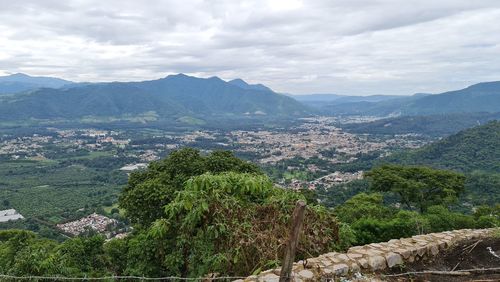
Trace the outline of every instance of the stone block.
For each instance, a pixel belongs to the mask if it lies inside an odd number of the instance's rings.
[[[359,264],[355,262],[351,262],[350,266],[349,267],[351,272],[353,273],[360,272],[361,270],[361,268]]]
[[[357,260],[363,257],[363,255],[361,254],[355,253],[351,253],[346,255],[350,258],[349,259],[353,260]]]
[[[386,268],[387,267],[386,260],[383,256],[377,255],[373,256],[368,257],[368,262],[370,269],[374,270],[374,271],[378,270],[382,270]]]
[[[412,255],[412,251],[407,249],[401,248],[397,248],[399,249],[392,250],[396,253],[400,255],[405,259],[407,259]]]
[[[358,263],[362,268],[367,269],[369,266],[368,260],[364,258],[361,258],[357,260]]]
[[[279,276],[273,273],[268,274],[263,276],[261,276],[261,280],[259,281],[268,282],[274,282],[279,281]]]
[[[427,248],[424,244],[424,246],[420,246],[416,247],[416,251],[417,255],[421,257],[425,255],[427,252]]]
[[[428,253],[433,256],[436,256],[439,252],[439,245],[435,243],[428,245]]]
[[[387,262],[388,267],[391,268],[397,265],[403,264],[403,260],[401,256],[402,255],[400,255],[396,253],[389,253],[385,255],[385,258]]]
[[[305,279],[313,279],[314,277],[314,273],[312,271],[308,270],[303,270],[298,273],[298,275],[299,277]]]
[[[334,264],[332,268],[336,275],[344,275],[348,274],[349,270],[349,266],[346,264]]]
[[[338,254],[334,257],[337,258],[339,260],[341,261],[339,262],[348,262],[350,260],[348,256],[345,254]]]
[[[256,282],[258,281],[258,277],[256,275],[252,275],[248,277],[243,281],[248,282]]]

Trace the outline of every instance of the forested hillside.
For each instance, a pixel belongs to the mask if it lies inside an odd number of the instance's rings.
[[[424,147],[410,152],[395,155],[388,158],[389,160],[400,163],[413,165],[418,164],[427,165],[439,168],[455,170],[463,172],[471,172],[477,170],[489,172],[500,172],[500,121],[492,121],[484,125],[465,130]]]
[[[460,90],[452,91],[436,94],[419,93],[409,96],[384,96],[380,99],[378,95],[354,98],[349,96],[342,97],[327,95],[321,100],[321,95],[313,95],[314,101],[309,98],[297,97],[306,103],[317,108],[324,114],[331,115],[368,115],[377,116],[400,115],[408,116],[449,114],[470,113],[484,112],[493,113],[498,112],[500,108],[500,81],[475,84]]]
[[[216,151],[204,156],[194,149],[184,149],[174,152],[164,159],[153,163],[145,170],[132,173],[119,201],[121,208],[134,225],[134,230],[124,238],[105,241],[104,237],[90,231],[61,242],[50,240],[30,231],[16,230],[0,231],[0,273],[17,276],[28,276],[101,277],[109,277],[120,275],[146,277],[205,277],[210,274],[244,276],[280,265],[290,226],[290,217],[297,199],[308,202],[295,259],[302,259],[337,250],[344,250],[352,245],[377,242],[424,233],[463,228],[482,228],[496,226],[500,209],[486,206],[478,208],[472,216],[450,211],[449,206],[455,204],[464,188],[464,176],[459,173],[422,167],[408,167],[393,165],[374,168],[367,174],[372,194],[359,193],[333,210],[318,204],[304,192],[280,188],[273,185],[257,166],[236,158],[229,151]],[[381,193],[392,194],[402,205],[396,206],[385,204]]]
[[[481,204],[497,204],[500,200],[500,121],[492,121],[484,125],[468,129],[416,150],[393,155],[384,159],[383,162],[389,162],[410,165],[426,165],[436,168],[452,170],[464,173],[466,176],[466,192],[462,198],[462,202],[468,202],[476,205]]]
[[[382,119],[370,122],[362,123],[354,123],[341,125],[342,129],[353,133],[366,134],[407,134],[411,133],[422,134],[432,136],[444,136],[456,133],[462,130],[483,124],[493,120],[500,120],[500,112],[498,113],[472,113],[450,114],[446,114],[423,116],[404,116]]]
[[[45,88],[28,93],[11,96],[3,96],[0,100],[0,118],[7,120],[46,119],[75,119],[92,116],[97,117],[115,117],[146,115],[156,118],[204,117],[217,115],[240,116],[277,116],[281,115],[290,116],[307,114],[308,109],[300,103],[289,97],[275,93],[269,90],[234,83],[228,83],[216,77],[204,79],[181,74],[168,76],[162,79],[138,82],[119,82],[76,85],[62,89]]]

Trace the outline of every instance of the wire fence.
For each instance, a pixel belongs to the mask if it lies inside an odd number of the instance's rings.
[[[126,276],[91,277],[74,277],[52,276],[24,276],[4,275],[0,274],[0,281],[4,281],[10,279],[14,281],[117,281],[121,280],[126,281],[231,281],[248,278],[249,277],[233,276],[209,277],[202,277],[192,278],[171,276],[163,277]],[[451,271],[417,271],[393,274],[381,274],[382,277],[398,277],[405,276],[428,275],[465,275],[473,273],[500,272],[500,267],[496,267],[494,268],[483,268],[467,269]],[[330,278],[322,278],[321,281],[335,281]],[[276,281],[278,281],[280,277],[275,277]],[[265,281],[269,281],[268,276]],[[260,281],[262,280],[256,279]]]
[[[401,273],[394,274],[390,274],[382,275],[385,277],[396,277],[403,276],[420,275],[424,275],[428,274],[433,275],[464,275],[468,273],[492,272],[496,272],[500,271],[500,267],[496,267],[494,268],[482,268],[468,269],[449,271],[430,271],[432,270],[424,271],[416,271]]]
[[[17,281],[23,280],[32,281],[117,281],[121,280],[128,281],[232,281],[240,279],[244,279],[248,277],[233,276],[215,277],[200,277],[196,278],[178,277],[173,276],[161,277],[154,277],[132,276],[118,276],[96,277],[74,277],[52,276],[24,276],[4,275],[0,274],[0,281],[4,281],[6,279],[11,279]]]

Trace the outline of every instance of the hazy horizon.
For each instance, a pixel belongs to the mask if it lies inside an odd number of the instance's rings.
[[[0,78],[13,75],[26,75],[32,77],[39,77],[54,78],[66,80],[70,82],[77,83],[101,83],[124,82],[136,82],[156,80],[165,78],[169,76],[182,75],[205,79],[216,77],[226,82],[233,80],[240,79],[249,84],[261,84],[265,86],[269,86],[258,82],[250,82],[244,78],[238,77],[226,79],[216,76],[209,76],[205,77],[192,75],[193,74],[179,73],[174,73],[159,77],[147,78],[143,80],[126,80],[98,81],[74,81],[60,77],[52,76],[45,76],[33,75],[28,73],[12,72],[8,72],[4,74],[0,74]],[[458,88],[454,88],[442,91],[438,93],[422,92],[416,92],[405,94],[393,94],[373,93],[367,94],[345,93],[339,93],[334,91],[319,93],[290,93],[280,92],[275,90],[271,88],[276,93],[285,95],[294,96],[332,95],[347,96],[384,96],[382,95],[391,96],[409,96],[417,94],[439,94],[450,91],[461,90]],[[470,85],[466,85],[464,88],[478,83],[491,82],[496,82],[494,81],[481,81]]]
[[[344,95],[410,95],[414,93],[438,93],[462,88],[479,82],[500,80],[500,38],[491,35],[500,33],[500,2],[487,0],[478,2],[464,1],[332,1],[270,0],[248,1],[176,1],[156,0],[145,3],[134,1],[42,1],[29,0],[4,2],[0,14],[0,75],[19,72],[37,76],[52,76],[78,82],[133,81],[154,79],[177,73],[201,77],[217,76],[225,80],[241,78],[250,83],[261,83],[280,93],[306,94],[315,93],[338,93]]]

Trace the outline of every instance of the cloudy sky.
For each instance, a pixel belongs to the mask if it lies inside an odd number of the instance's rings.
[[[128,81],[160,78],[173,73],[184,73],[203,77],[218,76],[224,79],[242,78],[253,83],[263,83],[280,92],[297,93],[334,93],[358,95],[375,94],[411,94],[417,92],[435,93],[458,88],[482,81],[500,80],[500,1],[496,0],[358,0],[262,0],[248,1],[226,0],[143,0],[0,0],[0,75],[21,72],[33,75],[51,75],[75,81]]]

